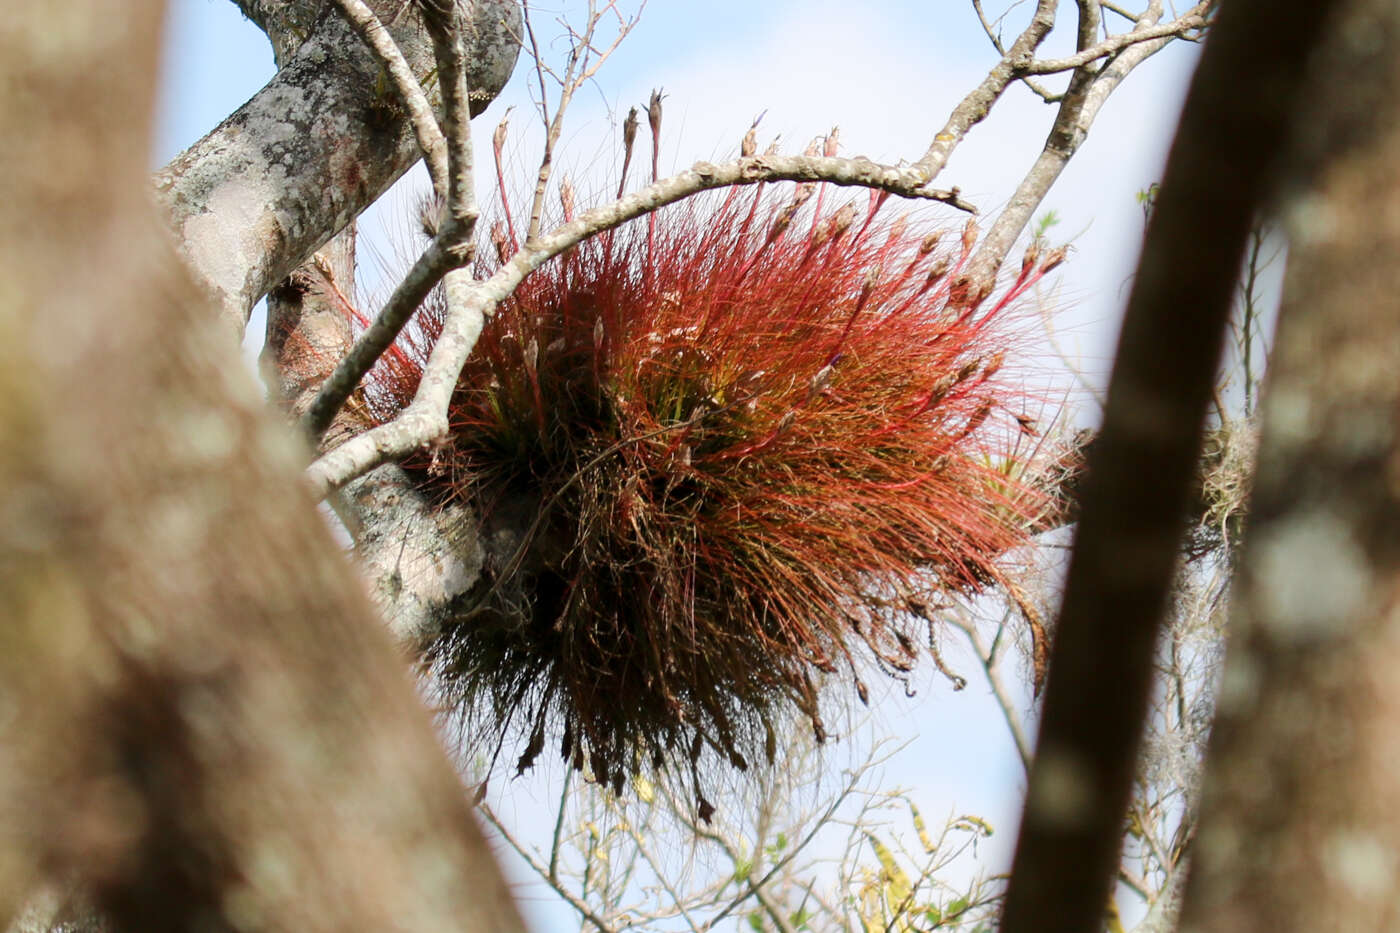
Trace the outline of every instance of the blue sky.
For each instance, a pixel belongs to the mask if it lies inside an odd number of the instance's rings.
[[[667,88],[663,169],[732,153],[753,117],[765,110],[760,146],[778,132],[790,150],[839,123],[844,154],[882,159],[918,158],[954,103],[983,76],[995,59],[965,0],[742,0],[650,0],[637,30],[580,96],[560,149],[560,163],[582,180],[595,164],[614,165],[619,117],[656,87]],[[1144,222],[1134,194],[1157,179],[1196,49],[1187,46],[1162,53],[1140,68],[1111,99],[1081,150],[1043,206],[1061,217],[1051,237],[1073,242],[1071,259],[1039,297],[1061,349],[1097,381],[1104,375]],[[913,700],[894,690],[878,701],[873,731],[911,741],[887,768],[887,783],[908,786],[930,820],[951,813],[980,813],[999,829],[986,850],[993,870],[1009,859],[1019,805],[1022,775],[1005,727],[974,662],[955,651],[948,658],[970,681],[958,694],[927,671]],[[268,44],[228,0],[173,0],[155,158],[162,163],[215,125],[265,83],[273,68]],[[1039,151],[1053,111],[1021,89],[1013,89],[955,155],[939,184],[956,185],[987,213],[994,213]],[[511,122],[517,157],[527,165],[532,147],[525,61],[500,101],[475,125],[481,153],[489,152],[489,135],[505,105],[515,104]],[[530,830],[552,806],[547,786],[527,780],[492,787],[497,810]],[[373,213],[364,235],[392,253],[377,225],[402,228],[406,196],[401,192]],[[572,913],[534,891],[526,907],[537,930],[573,923]],[[1009,32],[1025,18],[1026,6],[1012,9]],[[1066,3],[1062,18],[1072,24],[1073,3]]]

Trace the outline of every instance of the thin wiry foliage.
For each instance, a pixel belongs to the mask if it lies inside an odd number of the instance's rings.
[[[681,204],[582,244],[529,278],[491,319],[455,391],[448,442],[404,464],[441,500],[469,500],[487,523],[523,527],[518,548],[463,603],[430,655],[451,696],[487,716],[488,735],[522,737],[521,771],[529,766],[552,734],[566,760],[620,789],[626,776],[645,766],[697,762],[707,747],[740,770],[759,752],[772,760],[777,712],[795,704],[824,738],[817,684],[826,675],[850,676],[863,700],[869,660],[901,679],[912,669],[944,596],[975,592],[999,580],[998,558],[1022,544],[1038,503],[1010,477],[1005,460],[1027,400],[1004,376],[1005,309],[1063,257],[1029,253],[1015,282],[992,307],[972,307],[957,292],[958,275],[977,238],[972,224],[949,245],[884,209],[887,197],[876,192],[862,208],[800,184]],[[414,333],[372,373],[367,401],[380,419],[392,417],[411,396],[441,317],[430,307]],[[496,260],[509,254],[509,233],[496,225]]]

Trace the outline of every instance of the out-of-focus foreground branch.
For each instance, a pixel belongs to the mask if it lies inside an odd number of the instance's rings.
[[[160,3],[131,3],[116,17],[105,3],[77,2],[58,15],[43,5],[16,8],[0,35],[0,156],[8,186],[0,211],[0,571],[0,841],[0,926],[35,880],[76,878],[121,929],[519,930],[522,924],[403,668],[297,480],[298,452],[272,420],[198,291],[174,259],[145,198]]]
[[[1259,465],[1238,578],[1217,718],[1207,759],[1201,821],[1181,929],[1192,931],[1380,930],[1397,925],[1396,869],[1400,843],[1400,796],[1394,762],[1400,707],[1395,671],[1400,659],[1400,420],[1400,327],[1395,310],[1400,278],[1400,13],[1392,2],[1345,0],[1329,30],[1320,32],[1307,93],[1284,98],[1295,115],[1282,217],[1291,242],[1268,387],[1262,401]],[[1258,4],[1259,18],[1294,18],[1306,4]]]
[[[1146,239],[1116,356],[1100,442],[1091,458],[1080,523],[1059,620],[1037,751],[1003,921],[1004,933],[1098,929],[1117,870],[1123,823],[1153,671],[1153,655],[1179,555],[1182,521],[1245,242],[1267,189],[1268,172],[1293,123],[1294,102],[1303,87],[1308,52],[1334,3],[1297,3],[1282,12],[1277,4],[1239,0],[1220,15],[1192,84]]]

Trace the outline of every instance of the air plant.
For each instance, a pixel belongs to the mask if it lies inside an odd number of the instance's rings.
[[[741,189],[668,207],[640,221],[589,239],[528,278],[491,318],[456,388],[446,442],[403,464],[441,501],[468,501],[490,527],[514,527],[513,548],[454,609],[429,655],[443,686],[499,742],[512,735],[523,744],[518,769],[527,769],[550,740],[571,764],[620,789],[626,777],[648,766],[695,765],[709,751],[741,770],[779,744],[773,730],[795,706],[822,740],[821,684],[848,677],[863,701],[871,665],[904,679],[933,633],[939,603],[949,596],[974,594],[1003,578],[997,561],[1024,542],[1038,502],[1010,476],[1005,457],[1027,398],[1003,375],[1007,308],[1064,256],[1032,249],[1014,283],[981,308],[960,302],[955,284],[977,238],[972,223],[950,245],[906,215],[891,218],[882,192],[821,212],[811,183]],[[416,329],[371,375],[368,403],[387,419],[411,397],[442,312],[429,306]],[[497,248],[477,251],[487,275],[513,235],[496,229]]]

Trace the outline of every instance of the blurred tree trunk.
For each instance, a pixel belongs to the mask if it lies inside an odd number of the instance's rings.
[[[161,3],[73,0],[58,6],[23,4],[7,11],[0,33],[0,304],[0,745],[0,927],[36,880],[77,878],[120,929],[135,930],[514,930],[521,923],[401,662],[297,479],[303,455],[271,417],[203,294],[179,266],[147,199],[148,142]]]
[[[1182,929],[1194,931],[1382,930],[1400,927],[1400,590],[1400,124],[1400,8],[1387,0],[1353,0],[1314,61],[1310,94],[1298,101],[1285,218],[1292,242],[1281,317],[1264,406],[1259,465],[1215,730],[1209,752],[1203,809]]]

